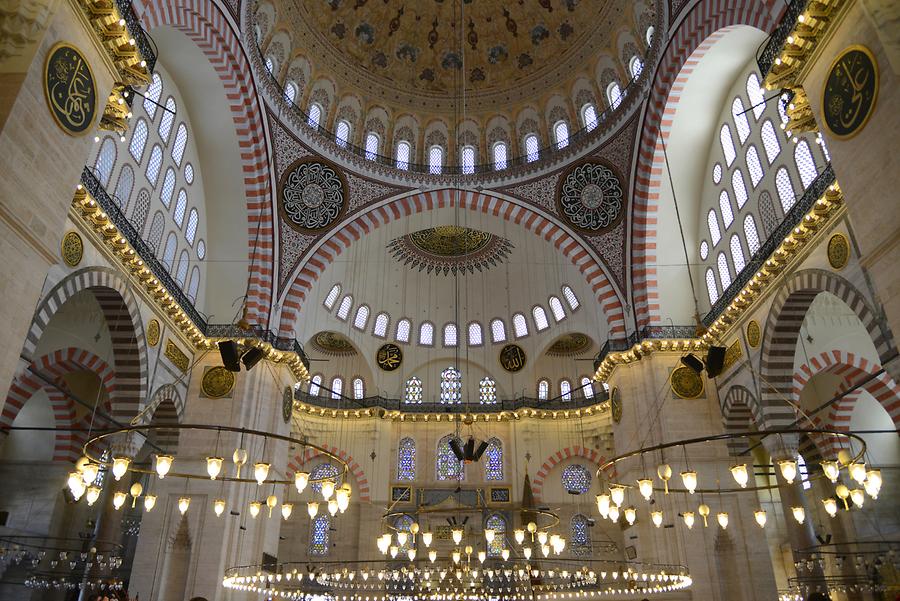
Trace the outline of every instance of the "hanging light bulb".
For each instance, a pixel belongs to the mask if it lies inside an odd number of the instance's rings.
[[[660,528],[663,522],[663,515],[662,511],[651,511],[651,518],[654,525],[658,528]]]
[[[530,547],[524,547],[522,550],[524,556],[526,560],[530,560],[530,559],[532,555],[532,548]]]
[[[323,497],[326,501],[330,500],[334,493],[335,489],[335,485],[334,481],[330,480],[326,480],[321,483],[321,493]]]
[[[494,541],[495,537],[495,530],[491,528],[485,528],[484,531],[485,538],[488,544],[492,543]]]
[[[395,546],[396,545],[391,545],[389,548],[389,552],[392,559],[396,558],[397,555],[399,551],[399,547]]]
[[[623,504],[625,495],[625,491],[624,487],[620,486],[614,486],[610,488],[610,493],[611,499],[615,506],[619,507]]]
[[[130,459],[126,457],[114,457],[112,467],[112,472],[114,477],[117,482],[124,476],[127,471],[130,464]]]
[[[837,458],[839,463],[843,466],[848,466],[851,461],[852,457],[848,449],[842,447],[838,452]]]
[[[266,479],[269,473],[270,464],[263,462],[259,462],[254,464],[254,476],[258,484],[258,485],[262,485]]]
[[[433,533],[429,531],[427,532],[423,532],[422,535],[422,539],[423,543],[427,548],[431,545],[433,538]]]
[[[501,556],[504,561],[508,560],[510,556],[510,550],[505,548],[501,550]]]
[[[609,519],[615,524],[618,520],[620,512],[618,506],[612,505],[609,510]]]
[[[277,498],[273,493],[267,497],[266,501],[266,505],[268,509],[268,517],[271,517],[273,508],[277,505]]]
[[[832,498],[827,498],[822,500],[823,505],[826,511],[830,517],[835,517],[838,509],[836,500]]]
[[[131,507],[134,508],[136,504],[137,498],[140,497],[143,491],[143,485],[139,482],[134,482],[129,489],[129,493],[133,498]]]
[[[545,558],[549,556],[550,549],[549,545],[543,544],[545,545],[541,545],[541,550],[542,554]]]
[[[717,515],[717,520],[719,525],[723,530],[727,528],[729,520],[728,513],[726,512],[718,512]]]
[[[610,507],[610,495],[604,493],[596,495],[596,500],[598,511],[605,520],[608,516]]]
[[[376,539],[376,543],[379,550],[382,554],[386,554],[390,543],[390,539],[385,539],[384,534]]]
[[[240,478],[242,466],[246,464],[248,460],[248,453],[246,449],[240,448],[236,448],[233,453],[232,458],[233,462],[236,467],[236,477]]]
[[[657,469],[657,474],[664,483],[665,494],[669,494],[668,487],[668,482],[672,475],[672,469],[670,465],[665,463],[659,465]]]
[[[866,470],[866,466],[865,462],[851,462],[848,466],[848,471],[852,479],[861,485],[865,482],[867,473]]]
[[[681,472],[681,476],[683,484],[690,494],[694,494],[697,487],[698,480],[697,476],[697,472],[692,470],[690,470]]]
[[[318,512],[319,506],[318,502],[308,502],[307,505],[308,514],[311,519],[315,517]]]
[[[525,532],[523,529],[515,529],[514,532],[514,539],[516,543],[521,545],[524,542]]]
[[[67,480],[67,484],[72,495],[77,502],[85,492],[86,488],[81,475],[77,472],[70,472]]]
[[[116,491],[113,496],[113,505],[115,510],[119,510],[124,504],[128,495],[122,491]]]
[[[152,510],[155,506],[157,498],[155,495],[148,494],[144,498],[144,509],[148,512]]]
[[[694,517],[695,517],[693,512],[683,512],[683,518],[684,522],[688,529],[692,529],[694,522]]]
[[[698,509],[698,512],[703,519],[704,527],[708,527],[707,517],[710,513],[710,509],[708,505],[704,504],[701,504]]]
[[[865,499],[865,495],[862,489],[857,489],[850,490],[850,498],[853,503],[856,507],[861,509],[863,507]]]
[[[397,541],[400,547],[401,546],[405,546],[407,542],[408,538],[408,534],[404,531],[401,531],[397,533]]]
[[[85,485],[91,485],[96,479],[99,473],[99,465],[95,463],[87,462],[82,466],[81,471],[81,477]]]
[[[455,549],[451,554],[451,556],[453,563],[459,563],[459,562],[461,558],[461,554],[459,550]]]
[[[539,544],[543,545],[547,543],[548,537],[548,535],[546,531],[540,531],[537,536]]]
[[[178,503],[178,508],[181,514],[184,515],[188,509],[191,501],[190,497],[180,497]]]
[[[327,509],[329,513],[332,517],[336,515],[339,509],[336,499],[332,498],[327,503]]]
[[[826,477],[833,483],[836,483],[838,479],[840,471],[839,465],[837,461],[822,461],[820,464]]]
[[[765,510],[760,509],[754,512],[754,517],[756,522],[760,528],[764,528],[766,524],[767,520],[767,516]]]
[[[867,472],[867,476],[864,484],[864,488],[867,494],[869,494],[873,499],[877,499],[882,485],[882,479],[880,470],[872,469]]]
[[[433,549],[428,552],[428,557],[430,562],[433,563],[435,562],[437,557],[437,551]]]
[[[350,498],[350,492],[342,488],[336,491],[335,498],[338,508],[341,513],[345,512],[349,506]]]
[[[806,516],[804,507],[800,506],[792,506],[791,508],[792,514],[794,518],[799,524],[803,524]]]
[[[409,560],[409,561],[413,561],[415,559],[416,555],[416,550],[415,548],[411,548],[407,550],[407,556]]]
[[[844,502],[845,510],[849,510],[849,505],[848,507],[847,500],[850,495],[850,491],[848,487],[844,484],[840,484],[835,487],[836,495]]]
[[[260,512],[262,505],[262,503],[258,501],[252,501],[249,505],[249,510],[250,514],[253,519],[257,518]]]
[[[730,470],[734,479],[741,488],[746,488],[749,480],[749,474],[746,464],[739,464],[731,467]]]
[[[221,517],[226,507],[226,501],[223,499],[216,499],[213,505],[214,511],[217,517]]]
[[[220,473],[224,462],[224,458],[220,457],[206,457],[207,465],[207,472],[211,480],[215,480]]]
[[[101,490],[100,488],[93,486],[89,486],[86,490],[86,494],[85,496],[88,506],[93,506],[100,496]]]
[[[787,483],[792,484],[797,474],[797,462],[792,459],[786,459],[784,460],[778,461],[778,465],[783,478],[784,478]]]
[[[633,525],[635,521],[636,517],[636,511],[634,507],[629,507],[624,510],[624,514],[625,518],[629,525]]]
[[[534,521],[530,521],[527,525],[526,528],[529,533],[535,533],[537,529],[537,525]]]
[[[457,546],[461,542],[463,535],[463,529],[456,528],[451,531],[452,539]]]
[[[309,473],[301,471],[294,473],[294,482],[298,493],[302,493],[308,485],[309,479]]]
[[[162,479],[168,474],[174,461],[174,457],[167,455],[156,455],[155,469],[159,478]]]

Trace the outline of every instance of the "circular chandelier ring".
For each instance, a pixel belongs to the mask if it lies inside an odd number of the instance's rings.
[[[484,507],[466,507],[462,508],[426,508],[414,511],[391,511],[383,514],[382,521],[387,528],[397,532],[401,531],[392,522],[397,518],[405,516],[417,521],[415,516],[433,514],[433,515],[448,514],[473,513],[482,513],[485,511],[490,511],[490,508]],[[536,531],[544,530],[548,530],[555,527],[560,524],[560,519],[558,515],[552,511],[546,510],[516,507],[506,508],[510,512],[522,511],[549,518],[551,523],[543,525],[538,524]],[[531,520],[536,523],[538,520]]]

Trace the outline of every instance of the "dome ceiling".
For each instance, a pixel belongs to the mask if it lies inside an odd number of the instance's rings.
[[[501,236],[474,229],[452,225],[442,225],[437,227],[420,230],[391,240],[387,247],[389,253],[397,260],[413,269],[444,275],[455,274],[459,271],[466,272],[480,271],[496,266],[504,261],[514,247],[511,241]]]

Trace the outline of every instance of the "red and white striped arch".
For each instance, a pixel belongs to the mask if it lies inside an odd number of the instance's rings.
[[[292,284],[281,303],[283,307],[279,330],[282,336],[290,336],[299,313],[314,283],[337,257],[373,230],[416,213],[457,206],[473,211],[491,215],[519,225],[554,245],[583,274],[596,297],[607,320],[610,338],[620,338],[625,336],[625,321],[622,301],[602,266],[592,255],[584,243],[557,224],[528,206],[509,200],[477,192],[443,189],[398,198],[364,212],[326,237],[322,244],[302,263]]]
[[[732,27],[744,25],[755,27],[765,32],[772,32],[784,5],[780,0],[700,0],[681,12],[680,22],[676,24],[661,60],[657,67],[643,118],[633,188],[632,219],[631,268],[633,304],[638,327],[660,323],[659,298],[656,266],[657,258],[657,217],[660,188],[665,168],[660,138],[667,139],[687,78],[709,49]]]
[[[250,273],[247,306],[251,322],[267,326],[273,291],[274,235],[269,153],[261,103],[259,98],[249,60],[241,45],[240,36],[231,23],[224,10],[211,0],[137,0],[140,18],[151,35],[154,28],[168,26],[178,29],[194,41],[209,61],[224,86],[240,148],[248,219],[248,236]],[[168,57],[164,55],[160,58],[164,62]]]
[[[350,454],[343,450],[329,445],[322,446],[331,453],[347,463],[349,471],[355,479],[357,487],[352,493],[358,496],[361,501],[370,502],[370,491],[367,478],[362,468]],[[306,464],[318,457],[325,457],[321,452],[310,449],[306,449],[303,454],[297,455],[288,463],[288,478],[293,477],[293,473],[299,470]]]
[[[546,480],[549,475],[555,467],[569,459],[576,458],[583,458],[595,464],[598,468],[607,459],[595,451],[575,444],[574,446],[562,448],[549,456],[543,461],[532,482],[532,492],[537,500],[541,500],[543,487]]]

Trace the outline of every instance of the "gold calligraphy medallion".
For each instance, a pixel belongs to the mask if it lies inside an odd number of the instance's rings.
[[[379,367],[385,371],[394,371],[401,365],[403,357],[401,349],[396,344],[388,343],[381,346],[377,352],[376,361]]]
[[[822,109],[824,125],[832,136],[843,139],[851,138],[862,130],[874,111],[878,94],[879,78],[877,63],[875,58],[869,49],[861,45],[852,45],[842,51],[831,65],[823,90]]]
[[[499,357],[500,363],[504,370],[511,372],[517,372],[524,368],[526,361],[526,355],[523,349],[517,345],[513,344],[508,344],[502,348]]]
[[[67,133],[74,136],[84,135],[92,128],[97,106],[97,98],[94,76],[87,60],[76,47],[61,41],[52,47],[47,57],[44,70],[44,90],[49,109],[58,125]]]

